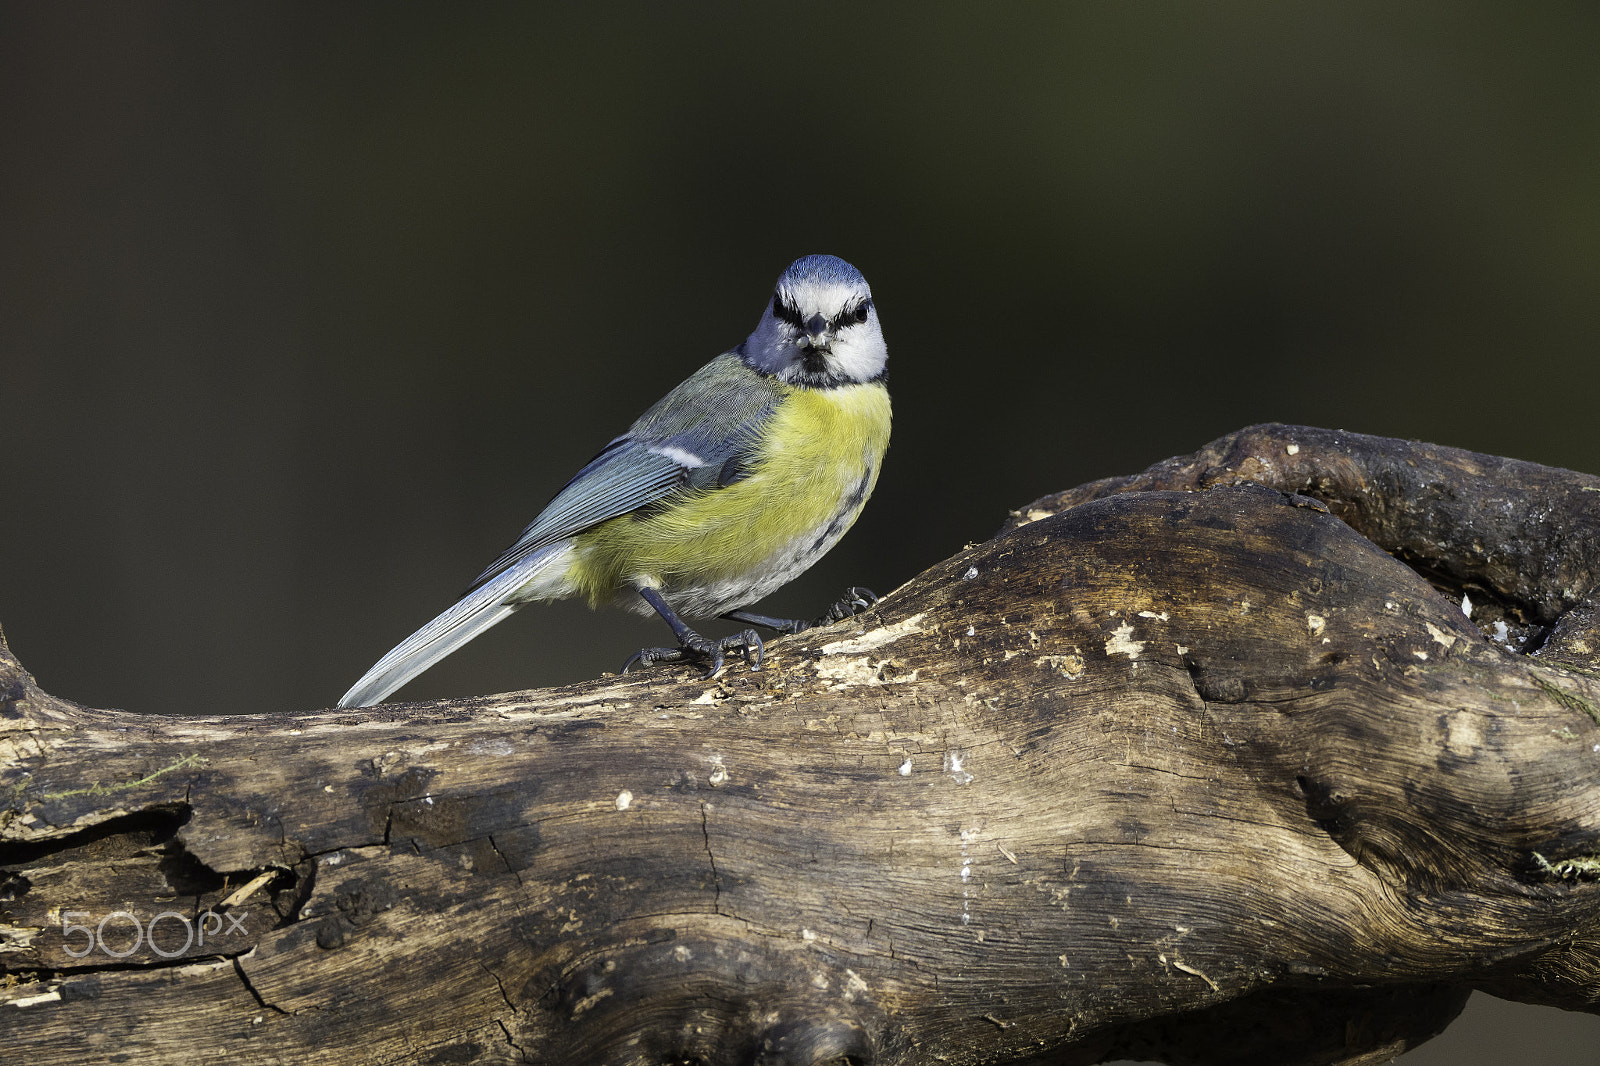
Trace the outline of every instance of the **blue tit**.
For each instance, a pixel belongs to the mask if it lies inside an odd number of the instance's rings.
[[[753,628],[718,641],[702,637],[682,620],[718,616],[787,633],[834,621],[869,607],[875,596],[855,588],[814,622],[753,614],[747,607],[807,570],[853,525],[876,483],[890,434],[891,410],[886,385],[886,347],[868,284],[852,265],[834,256],[814,255],[798,259],[782,274],[755,330],[737,347],[717,357],[667,394],[577,473],[502,555],[481,574],[460,600],[385,655],[339,701],[341,709],[374,704],[526,603],[584,595],[594,607],[606,602],[661,616],[674,631],[676,647],[642,649],[625,666],[692,659],[707,664],[706,678],[723,669],[725,651],[737,650],[759,669],[763,643]]]

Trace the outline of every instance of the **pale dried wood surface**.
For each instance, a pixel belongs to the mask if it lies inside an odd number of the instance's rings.
[[[700,683],[689,669],[442,703],[256,716],[162,717],[93,710],[47,694],[0,648],[0,1038],[11,1062],[482,1063],[1088,1063],[1133,1056],[1183,1063],[1380,1062],[1447,1025],[1470,990],[1600,1012],[1600,676],[1595,635],[1600,479],[1451,449],[1298,427],[1258,426],[1135,476],[1083,487],[1023,508],[1005,533],[921,574],[865,616],[771,644],[767,668]],[[115,952],[133,945],[133,922],[156,933],[119,959],[62,928],[114,915],[100,941]]]

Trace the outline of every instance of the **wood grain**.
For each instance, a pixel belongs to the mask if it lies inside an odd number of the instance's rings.
[[[701,683],[687,669],[443,703],[258,716],[161,717],[88,709],[41,692],[8,651],[0,654],[0,1041],[30,1065],[101,1060],[260,1063],[1090,1063],[1132,1055],[1176,1063],[1381,1062],[1446,1026],[1471,990],[1600,1012],[1600,684],[1593,634],[1600,479],[1427,445],[1296,427],[1256,426],[1131,478],[1088,486],[1024,507],[1001,534],[918,576],[866,616],[769,644],[768,668]]]

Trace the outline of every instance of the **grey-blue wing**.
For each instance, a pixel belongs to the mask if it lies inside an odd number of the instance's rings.
[[[615,440],[576,475],[500,557],[479,576],[467,591],[478,588],[534,552],[599,523],[663,499],[685,483],[686,468],[668,456],[652,452],[643,445],[624,436]]]
[[[740,479],[754,460],[763,427],[779,397],[776,388],[733,356],[725,355],[707,365],[668,394],[575,475],[515,542],[472,583],[469,593],[536,551],[606,520],[660,503],[677,492],[718,488]]]

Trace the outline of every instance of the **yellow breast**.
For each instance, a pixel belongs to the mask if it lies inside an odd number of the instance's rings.
[[[692,615],[713,614],[752,602],[808,567],[852,525],[875,485],[890,434],[891,410],[886,387],[875,383],[819,389],[785,387],[748,476],[724,488],[685,493],[668,507],[646,517],[624,516],[603,523],[579,537],[580,560],[571,573],[581,591],[595,604],[617,597],[639,582],[663,590],[676,609]]]

